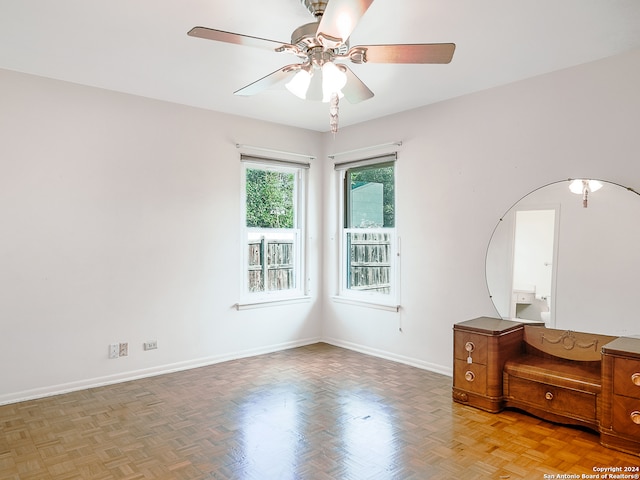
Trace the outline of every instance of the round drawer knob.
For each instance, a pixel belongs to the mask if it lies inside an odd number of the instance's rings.
[[[475,350],[475,346],[473,342],[466,342],[465,346],[465,350],[470,353],[474,351]]]
[[[546,400],[553,400],[554,397],[552,393],[550,392],[546,392],[545,397]]]
[[[633,411],[630,415],[630,417],[633,423],[640,425],[640,411]]]
[[[472,371],[469,371],[465,372],[465,379],[470,382],[474,381],[475,377],[475,375]]]
[[[454,392],[453,397],[454,395],[454,399],[464,403],[468,402],[468,396],[466,393],[460,392]]]
[[[639,386],[640,386],[640,373],[635,373],[631,375],[631,380],[634,385]]]

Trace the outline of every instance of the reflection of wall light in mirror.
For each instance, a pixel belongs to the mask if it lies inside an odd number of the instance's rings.
[[[583,207],[587,209],[588,203],[588,193],[594,192],[598,190],[602,187],[602,183],[596,180],[582,179],[576,179],[571,182],[569,188],[572,193],[578,194],[582,194],[583,198]]]

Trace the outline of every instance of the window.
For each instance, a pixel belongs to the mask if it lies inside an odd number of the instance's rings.
[[[303,237],[304,214],[303,203],[307,164],[301,164],[242,156],[244,176],[243,267],[243,289],[245,297],[251,301],[261,301],[302,295],[304,291],[303,259],[304,255]]]
[[[377,302],[390,305],[396,303],[396,258],[397,254],[396,239],[395,176],[395,154],[372,159],[335,165],[341,173],[342,185],[342,240],[341,295],[366,301]]]

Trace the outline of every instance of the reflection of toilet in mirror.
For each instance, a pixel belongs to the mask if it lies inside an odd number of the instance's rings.
[[[541,294],[536,291],[536,286],[526,286],[520,285],[519,288],[513,290],[510,318],[521,320],[532,321],[537,323],[543,320],[548,327],[551,323],[550,294]]]
[[[540,318],[545,324],[548,328],[550,326],[551,316],[551,295],[547,295],[547,296],[542,298],[546,303],[547,307],[547,311],[542,311],[540,314]]]

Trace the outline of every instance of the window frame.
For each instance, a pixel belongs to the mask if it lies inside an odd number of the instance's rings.
[[[241,154],[241,161],[241,263],[241,302],[236,305],[238,309],[267,305],[282,301],[291,301],[308,298],[307,264],[306,229],[308,176],[307,171],[310,167],[309,163],[267,158]],[[264,228],[247,226],[247,169],[254,169],[287,173],[292,173],[294,177],[294,192],[293,196],[294,214],[294,228]],[[249,286],[250,257],[249,246],[251,236],[255,237],[262,232],[268,241],[293,235],[293,249],[294,253],[293,266],[294,288],[283,290],[274,290],[250,291]],[[262,270],[266,273],[266,257],[262,256]],[[267,279],[263,277],[263,281],[267,284]]]
[[[338,270],[338,290],[333,300],[346,303],[358,304],[393,311],[399,311],[400,286],[399,281],[400,260],[400,240],[398,234],[397,195],[397,152],[393,153],[364,159],[335,163],[334,168],[337,174],[338,190],[339,199],[338,204],[339,211],[338,220],[339,239]],[[347,175],[354,169],[364,167],[373,167],[393,165],[394,203],[394,227],[384,227],[362,228],[348,226],[349,192],[347,182]],[[354,233],[385,233],[390,235],[389,252],[388,258],[390,270],[389,275],[389,292],[385,293],[357,290],[349,287],[350,269],[350,254],[348,236]]]

